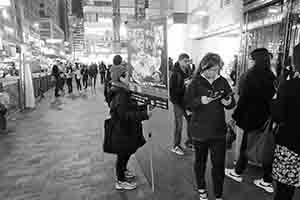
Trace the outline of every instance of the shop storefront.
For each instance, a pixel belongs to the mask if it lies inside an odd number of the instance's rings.
[[[284,23],[285,13],[284,5],[282,1],[273,1],[273,3],[263,4],[259,3],[262,1],[256,1],[249,4],[244,5],[244,22],[242,40],[242,50],[243,48],[242,60],[243,62],[239,69],[239,75],[240,75],[252,66],[252,61],[250,58],[250,54],[254,49],[263,47],[268,49],[273,55],[273,65],[275,62],[278,72],[280,69],[280,63],[283,55],[284,47],[285,27]]]
[[[260,0],[249,3],[245,0],[244,3],[244,22],[242,40],[242,44],[243,54],[242,59],[243,63],[239,69],[239,76],[252,66],[252,62],[249,58],[250,52],[256,48],[265,47],[273,54],[273,58],[271,62],[275,73],[280,73],[283,66],[289,63],[289,59],[288,57],[292,55],[292,48],[299,43],[300,31],[299,33],[300,22],[299,18],[300,10],[300,0],[274,0],[264,1]]]
[[[199,63],[206,53],[211,52],[219,54],[222,58],[224,62],[224,66],[221,74],[231,82],[230,75],[232,71],[236,67],[239,60],[237,59],[241,53],[240,49],[241,43],[241,27],[242,21],[241,14],[242,4],[240,0],[234,0],[227,4],[212,0],[208,0],[200,3],[195,3],[196,7],[191,10],[188,21],[189,26],[188,37],[192,40],[191,45],[191,50],[194,63],[198,66]]]

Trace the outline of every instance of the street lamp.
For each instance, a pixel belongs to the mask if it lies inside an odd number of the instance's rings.
[[[9,7],[11,4],[10,0],[0,0],[0,8]]]

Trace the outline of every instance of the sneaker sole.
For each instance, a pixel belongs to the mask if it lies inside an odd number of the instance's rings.
[[[116,185],[115,189],[120,190],[133,190],[137,188],[137,187],[132,188],[128,188],[118,187]]]
[[[256,183],[254,182],[255,185],[260,188],[264,190],[269,193],[274,193],[274,189],[268,189],[267,186],[265,186],[259,183]]]
[[[175,154],[183,156],[185,154],[183,153],[179,153],[175,151],[172,149],[171,148],[171,152],[175,153]]]
[[[230,178],[235,181],[241,183],[242,182],[242,178],[235,177],[235,176],[229,173],[225,173],[225,175],[229,178]]]

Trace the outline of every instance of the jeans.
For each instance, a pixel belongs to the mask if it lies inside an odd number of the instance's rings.
[[[68,92],[68,93],[72,93],[73,89],[72,82],[72,78],[68,78],[67,80]]]
[[[117,157],[116,164],[116,168],[117,180],[120,181],[126,181],[125,174],[126,169],[127,171],[127,165],[130,158],[131,154],[127,154],[125,153],[123,154],[118,154]]]
[[[77,79],[76,77],[75,81],[76,79],[77,89],[79,91],[83,90],[82,89],[81,83],[81,79]]]
[[[88,85],[88,78],[86,77],[83,78],[83,83],[84,89],[87,89]]]
[[[276,189],[275,193],[274,200],[292,200],[295,192],[295,187],[284,184],[277,181],[276,184]]]
[[[240,154],[237,162],[235,168],[236,173],[238,174],[242,174],[247,167],[248,163],[247,150],[248,137],[248,133],[246,132],[245,131],[242,138],[242,142],[240,148]],[[263,167],[263,180],[268,183],[272,183],[273,179],[272,178],[272,164],[268,164],[262,163]]]
[[[101,79],[101,84],[103,84],[105,80],[105,73],[100,73]]]
[[[213,185],[214,191],[216,198],[222,198],[223,192],[223,188],[225,173],[225,157],[226,145],[226,141],[222,139],[218,139],[216,140],[210,140],[202,142],[195,142],[195,155],[194,170],[195,172],[198,189],[206,189],[205,174],[207,164],[208,150],[210,150],[210,154],[212,166],[212,175]]]
[[[6,115],[4,114],[5,115],[1,114],[0,115],[0,131],[5,131],[7,128],[7,122]]]
[[[175,125],[174,136],[174,147],[179,146],[180,146],[181,142],[182,133],[183,121],[183,117],[187,118],[187,115],[186,116],[185,112],[181,106],[174,104],[173,108],[174,110],[174,121]],[[191,136],[189,131],[187,129],[188,140],[187,138],[186,144],[191,143]],[[185,119],[187,120],[189,119]]]
[[[97,75],[93,75],[95,76],[91,76],[91,80],[93,85],[94,90],[96,87]]]

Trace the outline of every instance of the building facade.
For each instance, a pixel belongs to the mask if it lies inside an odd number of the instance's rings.
[[[64,31],[65,36],[65,40],[68,41],[69,41],[70,36],[69,27],[68,10],[68,5],[67,0],[60,0],[58,5],[59,7],[58,14],[59,12],[59,24],[60,28]]]
[[[70,28],[72,40],[72,46],[73,58],[75,59],[79,57],[83,56],[84,51],[85,47],[84,34],[84,28],[83,19],[73,15],[74,16],[69,16],[69,22],[71,27]]]
[[[206,53],[211,52],[218,53],[222,58],[224,62],[224,66],[222,71],[222,75],[229,79],[229,77],[235,61],[235,55],[241,58],[242,52],[240,47],[241,39],[241,30],[243,21],[242,14],[242,1],[238,0],[215,0],[199,1],[193,0],[188,2],[188,37],[191,42],[190,46],[193,59],[197,65]]]
[[[43,18],[51,18],[54,23],[56,24],[60,24],[59,21],[60,21],[58,13],[59,0],[39,0],[40,2],[40,17]]]

